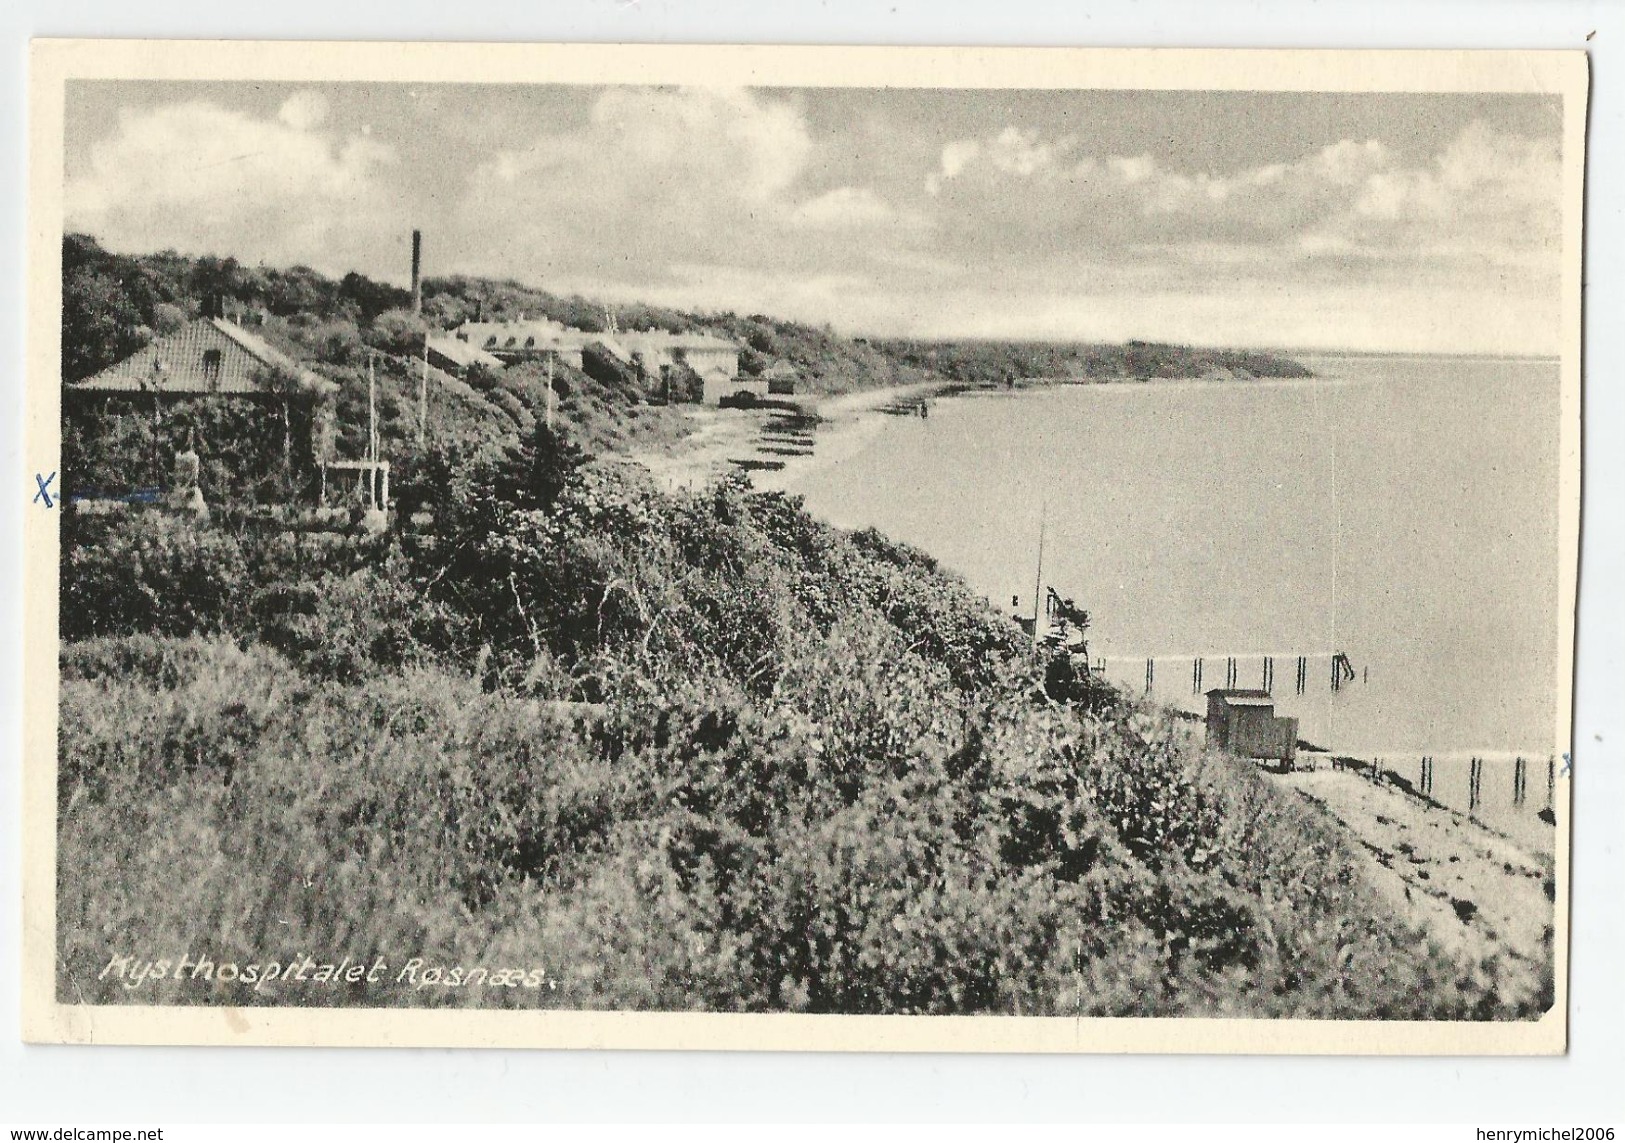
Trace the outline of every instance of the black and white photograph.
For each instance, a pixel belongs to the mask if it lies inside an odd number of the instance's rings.
[[[1566,1038],[1570,736],[1579,501],[1579,217],[1586,70],[1582,54],[1185,53],[919,53],[601,48],[501,54],[345,49],[121,54],[107,45],[36,66],[34,249],[34,434],[54,434],[27,541],[52,601],[31,614],[30,861],[31,1037],[73,1041],[613,1045],[1192,1051],[1561,1052]]]

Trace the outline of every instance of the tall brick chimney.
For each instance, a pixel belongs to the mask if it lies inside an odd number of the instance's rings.
[[[421,315],[421,254],[422,238],[420,229],[413,229],[412,235],[411,274],[412,308],[414,315]]]

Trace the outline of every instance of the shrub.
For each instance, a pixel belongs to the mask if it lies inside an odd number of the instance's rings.
[[[62,636],[68,639],[140,632],[169,635],[224,631],[233,625],[244,597],[246,567],[240,546],[230,533],[155,512],[134,512],[113,526],[80,525],[87,531],[100,531],[97,543],[78,542],[64,552],[62,567],[61,616]]]
[[[422,354],[427,328],[422,319],[408,310],[393,309],[378,314],[364,334],[364,339],[369,346],[398,357],[414,358]]]
[[[59,807],[61,990],[105,1001],[128,996],[98,975],[114,947],[210,948],[243,959],[273,947],[333,948],[360,958],[545,962],[559,988],[508,992],[373,988],[298,995],[302,1004],[494,1004],[764,1011],[1483,1018],[1536,1013],[1551,997],[1504,964],[1463,962],[1430,946],[1376,901],[1338,829],[1234,759],[1192,749],[1170,721],[1034,656],[1016,629],[925,555],[873,533],[842,533],[738,479],[672,496],[623,466],[587,461],[564,440],[542,432],[497,462],[430,452],[403,476],[434,528],[395,540],[261,536],[137,521],[72,549],[71,592],[87,641],[64,648]],[[167,986],[159,1002],[278,1003],[292,994]]]

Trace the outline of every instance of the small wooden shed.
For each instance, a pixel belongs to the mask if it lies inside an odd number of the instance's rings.
[[[1295,765],[1298,736],[1298,719],[1275,716],[1273,698],[1265,690],[1216,688],[1207,692],[1207,742],[1210,747],[1227,750],[1242,757],[1279,761],[1289,769]]]

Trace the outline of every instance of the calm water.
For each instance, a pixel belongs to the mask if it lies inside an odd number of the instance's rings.
[[[1302,737],[1339,752],[1395,756],[1395,769],[1414,777],[1403,755],[1525,751],[1531,755],[1528,805],[1545,805],[1545,759],[1554,751],[1559,375],[1556,362],[1434,358],[1304,358],[1321,377],[1313,382],[1119,384],[942,399],[926,418],[890,418],[859,450],[835,463],[780,477],[813,511],[842,526],[873,526],[930,551],[1002,606],[1016,596],[1031,610],[1041,518],[1045,530],[1044,580],[1091,611],[1090,656],[1105,659],[1108,676],[1142,690],[1150,656],[1156,697],[1195,709],[1193,658],[1203,657],[1202,689],[1223,685],[1233,656],[1238,686],[1260,686],[1264,654],[1272,654],[1278,711],[1300,717]],[[1467,764],[1444,760],[1434,778],[1449,802],[1458,778],[1465,798]],[[1485,776],[1485,799],[1511,801],[1511,761]],[[1330,653],[1346,653],[1357,678],[1332,691]],[[1297,655],[1308,655],[1306,693],[1296,694]]]

